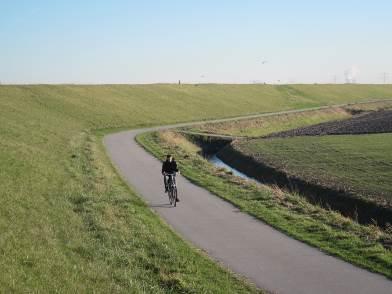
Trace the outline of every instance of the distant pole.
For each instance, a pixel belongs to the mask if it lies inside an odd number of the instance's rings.
[[[386,84],[387,83],[388,75],[390,75],[386,72],[384,72],[382,73],[383,79],[383,83]]]
[[[178,85],[181,85],[181,80],[178,80]]]

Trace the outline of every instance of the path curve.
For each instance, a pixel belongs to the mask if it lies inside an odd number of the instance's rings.
[[[161,163],[136,143],[135,136],[143,132],[171,128],[191,124],[181,124],[168,126],[119,132],[105,136],[104,144],[112,161],[125,181],[137,191],[156,212],[184,238],[204,250],[213,258],[227,266],[232,270],[248,278],[261,288],[272,292],[281,293],[303,294],[308,293],[350,293],[365,294],[392,293],[392,282],[383,276],[366,271],[322,252],[299,241],[293,239],[274,229],[268,225],[244,213],[240,212],[237,208],[202,188],[193,184],[182,176],[178,176],[177,180],[181,201],[176,208],[171,208],[168,204],[168,197],[163,192],[162,177],[160,173]]]

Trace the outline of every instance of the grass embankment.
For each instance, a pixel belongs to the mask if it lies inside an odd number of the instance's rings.
[[[392,207],[392,134],[370,134],[368,135],[348,135],[313,137],[302,137],[267,139],[257,139],[235,142],[233,147],[245,155],[255,159],[284,172],[288,175],[304,179],[308,182],[314,183],[337,191],[341,190],[355,195],[360,198],[374,202],[383,206]]]
[[[248,114],[354,101],[372,98],[391,98],[392,86],[341,85],[316,86],[210,85],[203,85],[85,86],[5,86],[0,88],[0,164],[0,292],[171,292],[233,292],[250,291],[249,287],[224,271],[206,258],[192,250],[163,224],[159,220],[132,191],[127,188],[113,171],[102,149],[100,138],[96,136],[96,130],[105,129],[128,128]]]
[[[182,173],[192,181],[234,204],[244,211],[270,224],[280,230],[297,239],[319,248],[328,253],[332,254],[352,263],[392,278],[392,251],[381,245],[392,241],[392,232],[383,231],[374,225],[364,226],[344,217],[338,213],[311,204],[302,197],[285,192],[276,187],[271,187],[244,180],[234,176],[222,169],[218,169],[198,154],[200,149],[178,133],[166,131],[162,133],[148,133],[139,135],[137,139],[146,149],[159,158],[170,152],[174,154],[179,163]]]
[[[216,123],[207,123],[190,127],[184,127],[182,130],[200,133],[223,135],[243,137],[258,137],[265,136],[269,134],[317,124],[329,121],[347,119],[352,117],[356,113],[363,111],[369,111],[392,108],[392,101],[385,101],[365,103],[349,105],[344,107],[333,107],[324,109],[307,111],[295,113],[279,114],[271,116],[222,122]]]

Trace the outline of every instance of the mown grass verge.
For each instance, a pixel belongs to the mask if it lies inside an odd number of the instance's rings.
[[[199,148],[188,141],[180,134],[168,131],[161,133],[157,132],[140,134],[136,140],[147,150],[157,157],[161,158],[167,153],[173,153],[180,165],[182,174],[198,185],[204,187],[213,193],[237,206],[242,210],[260,219],[291,236],[347,261],[375,272],[381,273],[392,279],[392,251],[383,247],[382,242],[392,238],[391,232],[386,232],[373,225],[363,226],[337,213],[311,204],[300,196],[284,192],[276,187],[270,187],[243,180],[233,176],[221,169],[216,168],[206,160],[197,154]]]

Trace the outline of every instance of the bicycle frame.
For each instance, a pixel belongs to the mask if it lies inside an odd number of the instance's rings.
[[[173,173],[167,173],[163,174],[168,177],[167,182],[168,194],[170,202],[174,207],[176,206],[177,198],[177,190],[175,176],[177,174]]]

